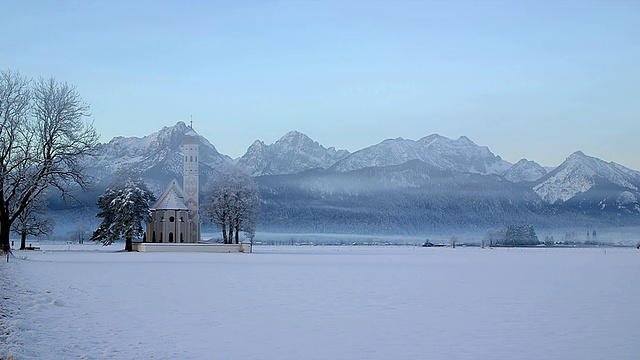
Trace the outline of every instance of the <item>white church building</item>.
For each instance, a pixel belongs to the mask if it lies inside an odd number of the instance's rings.
[[[183,136],[182,151],[184,155],[184,170],[183,174],[184,184],[184,189],[182,189],[175,178],[171,181],[156,203],[149,210],[151,214],[151,220],[147,224],[147,228],[145,242],[152,243],[196,243],[200,241],[200,216],[198,208],[198,200],[200,185],[200,177],[198,173],[198,147],[200,143],[199,135],[192,129]]]
[[[133,250],[142,252],[250,252],[250,244],[219,244],[201,243],[201,222],[199,210],[199,190],[200,186],[199,175],[199,135],[192,128],[184,134],[182,147],[183,153],[183,188],[175,178],[169,184],[157,201],[150,208],[150,219],[146,224],[146,231],[143,242],[133,243]]]
[[[198,243],[201,238],[200,228],[201,228],[199,212],[199,174],[198,169],[199,135],[192,129],[184,135],[183,141],[184,167],[183,173],[184,189],[180,187],[177,180],[173,179],[154,205],[150,207],[151,219],[146,225],[146,235],[145,242],[150,243]]]

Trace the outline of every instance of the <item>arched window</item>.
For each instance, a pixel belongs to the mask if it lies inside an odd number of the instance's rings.
[[[170,216],[169,220],[171,223],[174,222],[175,218],[172,216]]]
[[[155,243],[156,241],[156,234],[155,229],[152,234],[152,242]]]
[[[190,156],[190,162],[193,162],[193,156]]]
[[[159,242],[162,243],[163,241],[163,234],[164,233],[160,232],[160,237]]]
[[[197,159],[197,155],[195,158],[195,162],[199,161]]]
[[[184,242],[183,237],[183,233],[180,233],[180,243],[183,243]]]
[[[173,234],[171,231],[169,234],[169,243],[173,243],[174,239],[173,238]]]

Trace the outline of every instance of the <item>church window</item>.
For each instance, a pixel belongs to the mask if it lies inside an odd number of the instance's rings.
[[[163,241],[163,234],[164,233],[160,232],[160,236],[159,241],[161,244]]]
[[[180,233],[180,243],[183,243],[184,242],[183,237],[183,233]]]
[[[173,243],[174,239],[173,238],[173,234],[171,231],[169,234],[169,243]]]
[[[171,222],[175,222],[173,221],[175,220],[173,216],[170,216],[169,221],[169,222],[173,223]]]
[[[197,155],[195,158],[195,162],[199,161],[197,159]]]
[[[152,236],[152,242],[154,242],[155,244],[156,240],[156,233],[157,232],[153,231]]]
[[[193,156],[190,156],[190,162],[193,162]]]

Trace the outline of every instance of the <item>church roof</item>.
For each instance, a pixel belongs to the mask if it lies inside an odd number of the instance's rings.
[[[192,129],[183,135],[183,144],[185,144],[194,145],[199,144],[199,135]]]
[[[151,210],[188,210],[188,207],[184,203],[184,194],[178,183],[176,179],[173,179],[155,204],[151,208]]]

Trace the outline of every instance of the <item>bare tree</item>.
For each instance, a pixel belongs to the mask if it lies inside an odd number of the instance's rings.
[[[458,241],[458,237],[455,235],[453,235],[450,239],[450,243],[453,249],[454,248],[455,248]]]
[[[242,231],[248,234],[254,233],[260,206],[260,197],[257,185],[248,173],[240,168],[230,166],[223,169],[220,174],[212,179],[203,191],[204,200],[203,205],[203,214],[206,219],[221,227],[224,244],[239,243],[239,233]]]
[[[92,154],[98,142],[98,135],[92,124],[85,122],[84,117],[89,115],[89,105],[84,102],[75,88],[67,83],[60,83],[53,79],[40,79],[34,82],[22,76],[18,72],[0,71],[0,248],[4,251],[9,251],[9,235],[12,225],[27,208],[50,187],[57,188],[65,199],[75,199],[70,190],[75,184],[83,190],[88,184],[81,162],[85,156]]]
[[[84,222],[80,222],[75,228],[69,235],[70,241],[75,242],[79,244],[84,244],[84,240],[90,238],[91,233],[92,233],[90,228],[88,224]]]
[[[40,196],[31,203],[16,219],[12,225],[12,231],[21,236],[20,250],[26,249],[26,239],[27,235],[36,236],[50,235],[52,233],[54,222],[52,218],[47,215],[47,208],[44,196]]]

